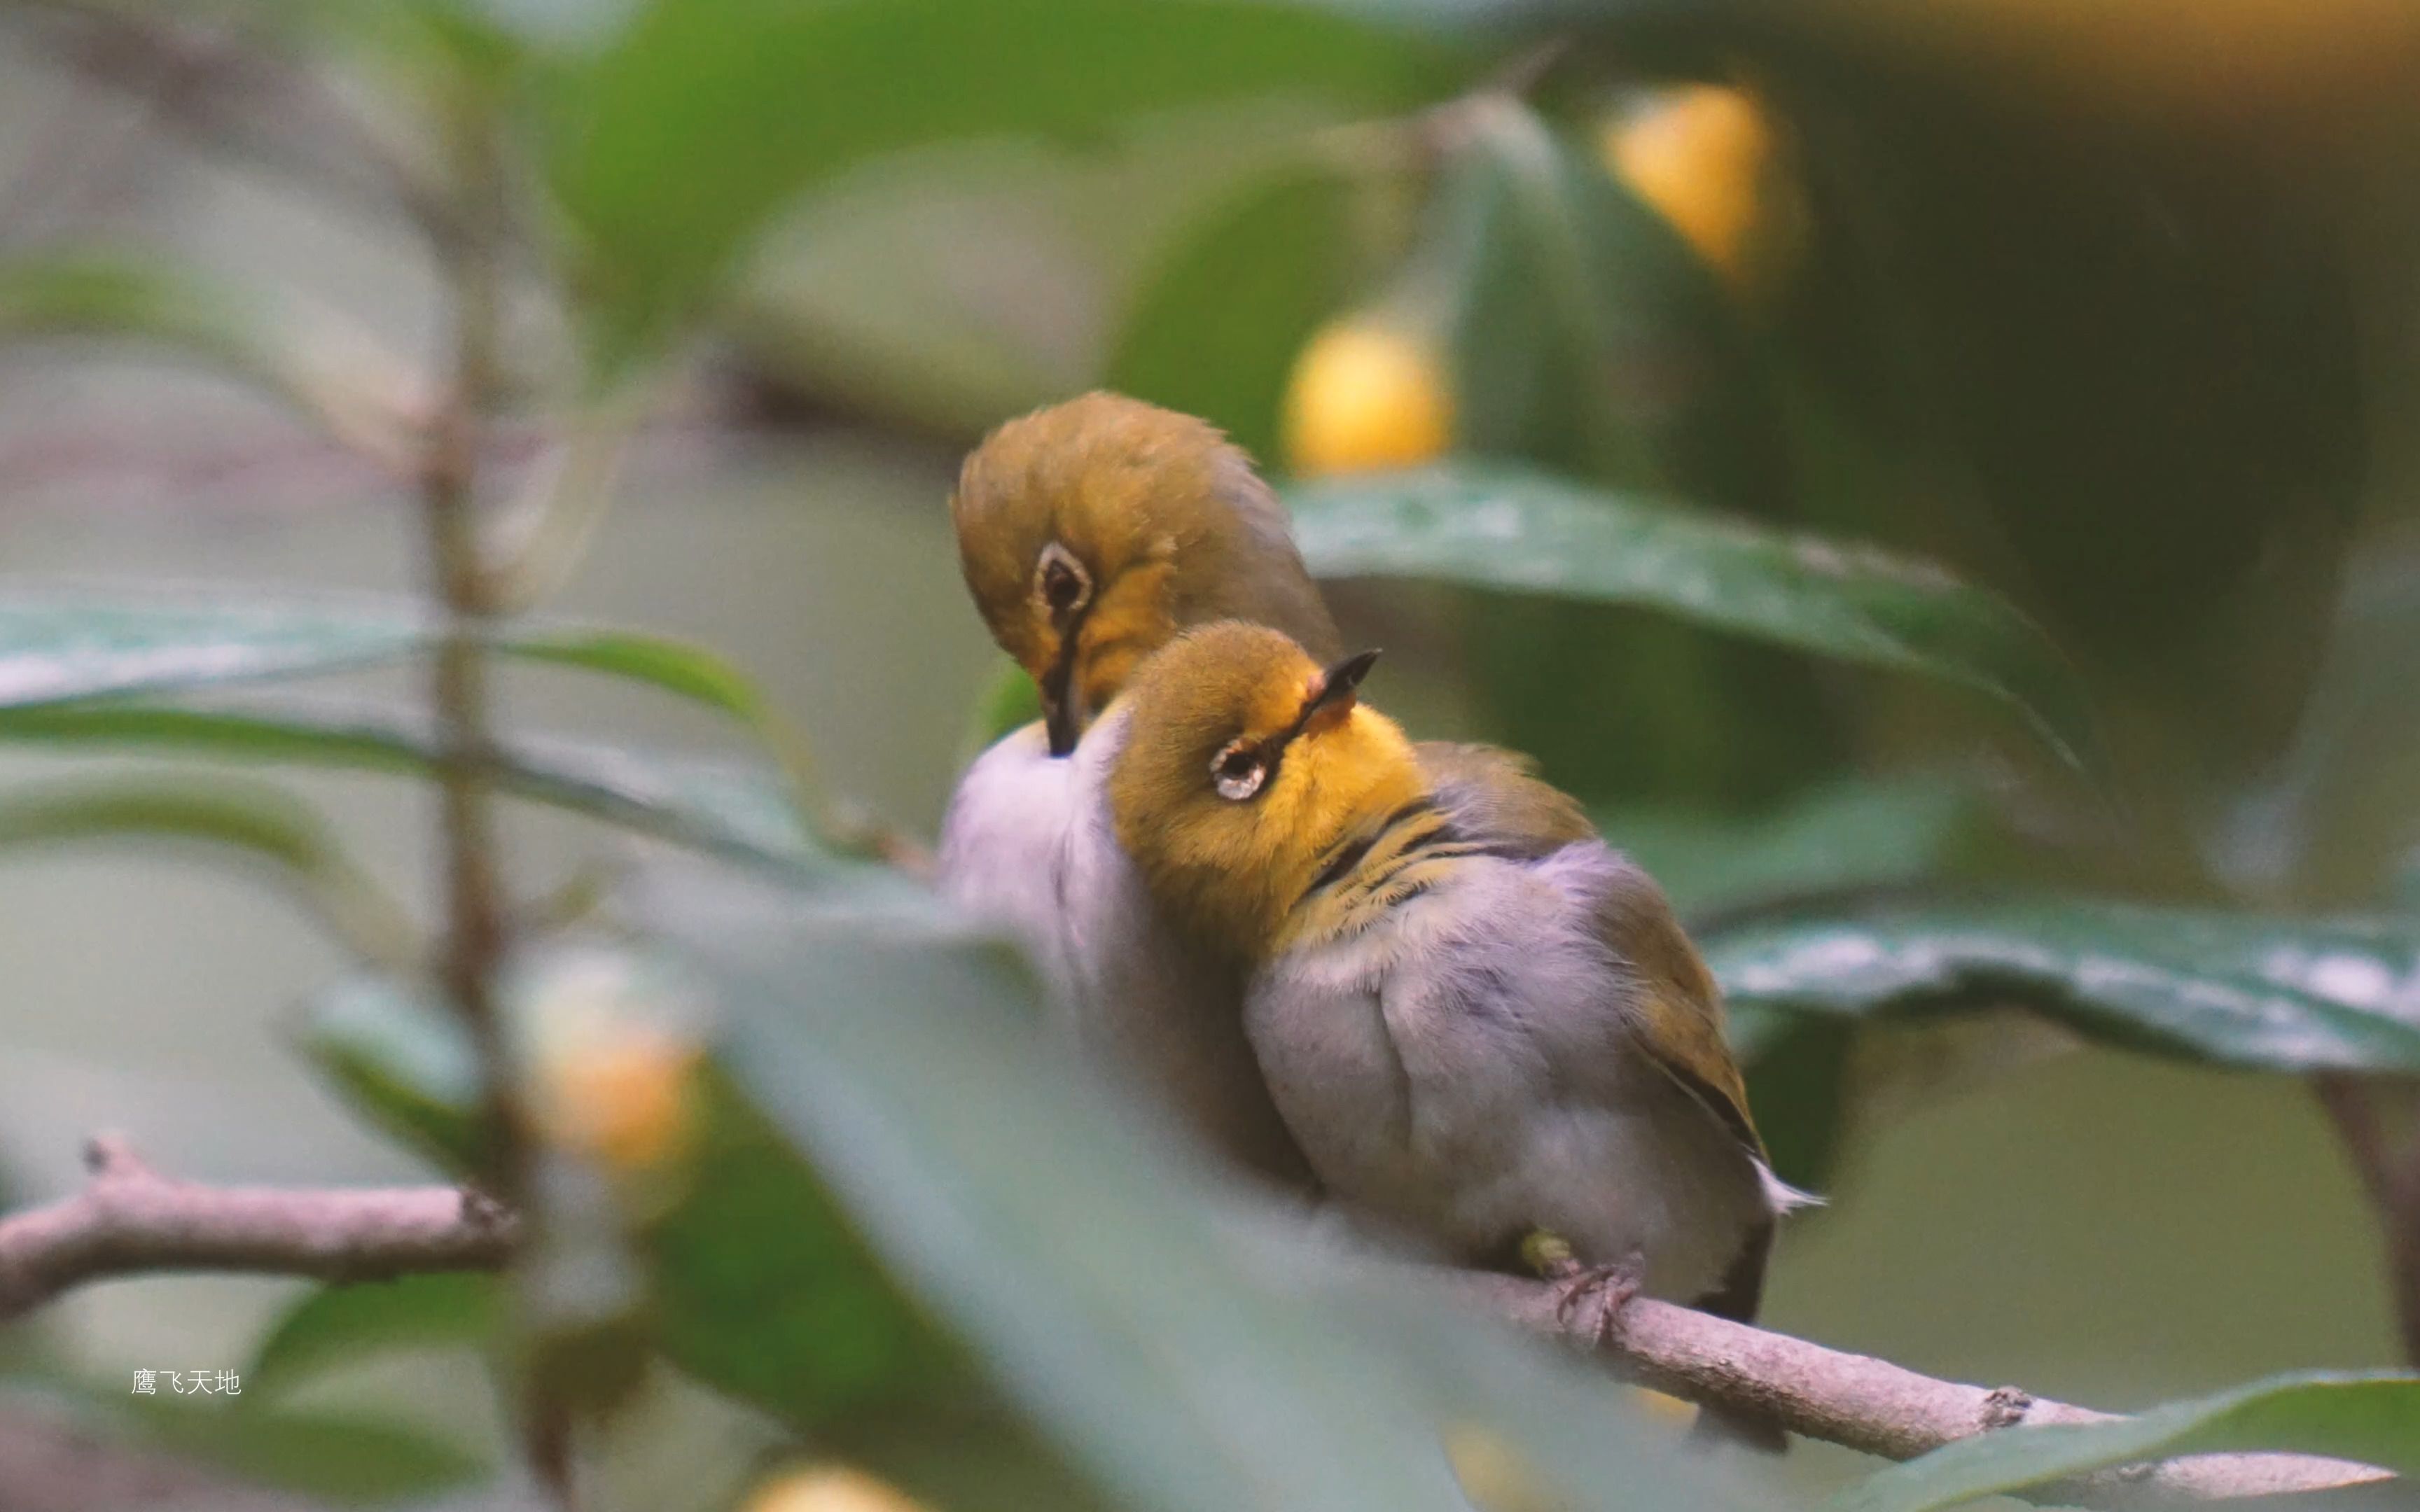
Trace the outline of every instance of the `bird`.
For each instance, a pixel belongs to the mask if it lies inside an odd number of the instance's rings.
[[[1240,1027],[1241,980],[1165,921],[1113,836],[1105,795],[1107,770],[1125,732],[1117,702],[1131,671],[1184,627],[1227,618],[1265,624],[1332,654],[1341,641],[1291,536],[1286,513],[1248,455],[1204,421],[1115,393],[1094,392],[1008,422],[967,457],[950,505],[967,587],[994,640],[1033,677],[1044,717],[1003,736],[962,775],[944,817],[935,865],[939,890],[967,915],[1021,945],[1047,985],[1060,1025],[1090,1063],[1103,1068],[1231,1165],[1297,1194],[1309,1186],[1308,1169],[1271,1104]]]
[[[1244,1029],[1272,1098],[1326,1199],[1360,1231],[1435,1263],[1542,1272],[1557,1281],[1566,1306],[1592,1299],[1601,1329],[1635,1293],[1679,1302],[1745,1322],[1755,1319],[1778,1217],[1807,1199],[1774,1175],[1728,1044],[1718,988],[1652,878],[1604,841],[1575,801],[1540,779],[1525,758],[1485,745],[1417,743],[1357,696],[1376,652],[1323,665],[1280,631],[1234,622],[1195,628],[1170,641],[1138,672],[1124,700],[1128,730],[1108,777],[1114,832],[1166,913],[1245,975]],[[1710,1426],[1770,1449],[1781,1446],[1772,1424],[1724,1420]]]

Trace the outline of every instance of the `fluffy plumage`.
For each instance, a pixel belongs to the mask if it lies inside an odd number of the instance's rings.
[[[1109,702],[1140,662],[1183,627],[1226,618],[1273,625],[1323,656],[1337,650],[1337,632],[1292,540],[1284,510],[1244,453],[1199,419],[1113,393],[1094,392],[999,426],[965,461],[952,504],[965,580],[995,640],[1035,678],[1060,754]]]
[[[1642,1259],[1646,1292],[1752,1319],[1776,1217],[1797,1197],[1772,1176],[1726,1041],[1718,991],[1652,880],[1599,839],[1576,806],[1513,756],[1477,746],[1414,746],[1382,715],[1324,693],[1328,673],[1276,631],[1224,624],[1187,633],[1143,667],[1123,708],[1132,726],[1109,779],[1116,831],[1155,897],[1247,970],[1245,1026],[1274,1102],[1326,1192],[1372,1227],[1452,1262],[1499,1264],[1533,1231],[1551,1231],[1591,1266]],[[1240,748],[1266,767],[1257,786],[1231,779]]]
[[[1336,634],[1291,539],[1282,509],[1242,453],[1203,422],[1114,394],[1094,393],[1006,424],[968,457],[952,505],[967,583],[995,640],[1033,675],[1044,695],[1045,723],[1010,734],[977,760],[960,782],[944,823],[939,866],[943,889],[970,913],[1020,941],[1051,982],[1063,1023],[1088,1055],[1242,1166],[1290,1185],[1308,1184],[1307,1169],[1269,1101],[1241,1028],[1239,969],[1169,929],[1110,832],[1104,775],[1125,728],[1108,710],[1134,667],[1181,628],[1209,618],[1240,617],[1280,625],[1304,641],[1333,650]]]

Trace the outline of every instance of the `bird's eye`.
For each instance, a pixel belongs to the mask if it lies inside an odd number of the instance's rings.
[[[1211,764],[1214,785],[1219,795],[1232,801],[1242,801],[1252,797],[1261,788],[1267,775],[1266,761],[1255,748],[1239,739],[1223,748]]]
[[[1063,548],[1054,542],[1044,548],[1037,571],[1037,583],[1042,599],[1055,619],[1063,620],[1084,605],[1090,594],[1090,580],[1082,566]]]

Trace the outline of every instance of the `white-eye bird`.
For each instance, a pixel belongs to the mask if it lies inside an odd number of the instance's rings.
[[[1282,632],[1230,622],[1175,639],[1139,671],[1122,705],[1128,728],[1109,777],[1115,832],[1167,913],[1247,973],[1244,1026],[1277,1107],[1330,1201],[1374,1232],[1446,1263],[1502,1267],[1518,1255],[1588,1290],[1619,1305],[1635,1289],[1745,1321],[1755,1317],[1777,1215],[1803,1199],[1772,1174],[1727,1041],[1718,990],[1653,880],[1600,839],[1575,802],[1535,777],[1525,759],[1487,747],[1414,743],[1356,696],[1374,652],[1324,669]],[[1728,1424],[1731,1431],[1777,1448],[1770,1426]]]
[[[1262,622],[1332,654],[1337,633],[1292,541],[1283,509],[1243,453],[1204,422],[1116,394],[1094,393],[1005,424],[967,458],[952,503],[966,582],[994,640],[1035,679],[1046,717],[995,743],[963,776],[944,819],[938,864],[943,891],[970,914],[1017,939],[1039,966],[1076,1041],[1094,1058],[1233,1162],[1293,1187],[1307,1184],[1307,1170],[1270,1102],[1241,1029],[1238,973],[1168,928],[1114,837],[1106,802],[1105,777],[1125,726],[1112,705],[1133,669],[1185,626],[1219,618]]]

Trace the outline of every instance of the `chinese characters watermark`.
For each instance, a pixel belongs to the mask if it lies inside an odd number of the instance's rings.
[[[230,1370],[166,1371],[138,1369],[133,1372],[132,1395],[157,1395],[164,1375],[168,1391],[178,1395],[241,1395],[240,1375]]]

